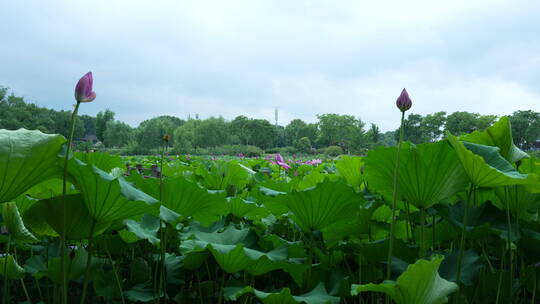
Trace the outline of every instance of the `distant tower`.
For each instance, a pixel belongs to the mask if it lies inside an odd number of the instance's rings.
[[[277,128],[278,124],[278,109],[276,106],[275,111],[275,125]]]

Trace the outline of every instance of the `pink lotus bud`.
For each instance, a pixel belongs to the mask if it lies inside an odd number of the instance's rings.
[[[75,98],[78,103],[85,102],[89,102],[93,101],[96,97],[96,93],[92,91],[93,87],[93,79],[92,74],[93,73],[89,72],[83,76],[78,82],[75,89]]]
[[[401,93],[396,102],[397,107],[403,112],[404,112],[410,109],[412,105],[412,102],[405,88],[404,88]]]

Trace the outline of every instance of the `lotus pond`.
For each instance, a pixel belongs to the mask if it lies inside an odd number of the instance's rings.
[[[379,147],[363,157],[347,156],[314,162],[243,158],[220,160],[182,156],[150,157],[143,159],[126,158],[100,153],[70,153],[64,137],[25,130],[10,131],[0,130],[0,204],[2,226],[0,268],[3,303],[78,303],[306,303],[310,304],[369,303],[431,304],[438,303],[538,303],[540,298],[540,180],[540,160],[524,153],[513,144],[509,120],[505,116],[488,129],[457,137],[447,133],[443,141],[418,145],[404,143],[399,153],[398,175],[394,175],[397,147]],[[393,193],[397,193],[396,210],[392,212]],[[63,190],[63,175],[68,182]]]

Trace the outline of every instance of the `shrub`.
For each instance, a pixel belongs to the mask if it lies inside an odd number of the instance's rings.
[[[325,149],[325,154],[329,155],[330,156],[337,156],[343,154],[343,149],[341,147],[337,146],[330,146]]]
[[[198,148],[195,152],[196,154],[207,155],[223,155],[236,156],[240,154],[240,153],[247,157],[254,157],[263,155],[263,150],[258,147],[249,145],[223,145],[223,146],[204,148]]]
[[[151,153],[149,149],[142,147],[138,142],[134,140],[130,140],[125,146],[122,154],[129,155],[147,155]]]

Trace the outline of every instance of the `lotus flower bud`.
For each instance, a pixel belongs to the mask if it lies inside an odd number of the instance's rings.
[[[85,102],[89,102],[93,101],[96,97],[96,93],[92,91],[93,89],[93,79],[92,74],[93,73],[89,72],[83,76],[78,82],[75,89],[75,98],[78,103]]]
[[[412,105],[412,102],[405,88],[404,88],[401,93],[399,97],[397,99],[396,104],[398,108],[399,109],[403,112],[404,112],[410,109]]]

